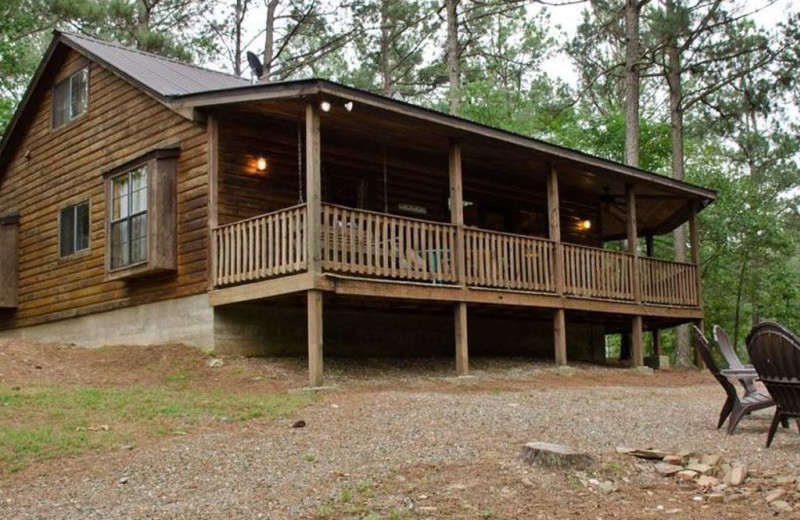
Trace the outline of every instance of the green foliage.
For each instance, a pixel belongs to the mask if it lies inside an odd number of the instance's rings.
[[[225,421],[243,421],[258,418],[273,418],[287,416],[308,403],[308,397],[282,394],[256,394],[161,387],[110,389],[54,386],[29,388],[20,391],[0,386],[0,471],[15,471],[36,460],[92,451],[101,451],[132,443],[140,436],[164,435],[176,432],[184,432],[196,425]]]

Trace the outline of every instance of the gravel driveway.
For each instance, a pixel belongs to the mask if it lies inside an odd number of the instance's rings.
[[[612,369],[583,369],[554,388],[558,376],[533,377],[529,364],[478,371],[479,378],[462,380],[433,377],[427,371],[406,379],[371,379],[347,373],[347,364],[331,377],[338,389],[322,394],[316,402],[291,419],[231,424],[117,452],[38,463],[0,483],[0,519],[76,519],[187,518],[208,519],[330,517],[345,516],[341,508],[331,510],[331,504],[347,502],[353,492],[388,518],[446,518],[454,503],[478,517],[551,517],[544,504],[575,516],[587,502],[576,489],[564,488],[564,476],[534,470],[520,460],[521,445],[534,440],[567,443],[591,453],[604,464],[621,459],[614,451],[616,446],[655,447],[671,452],[690,450],[722,454],[726,459],[744,462],[756,470],[800,471],[800,435],[780,431],[771,450],[762,449],[772,412],[764,411],[744,419],[733,437],[714,429],[723,394],[714,380],[682,385],[668,374],[642,375]],[[670,500],[671,491],[639,485],[634,490],[644,498],[632,498],[630,517],[647,517],[658,500]],[[620,492],[616,498],[596,497],[593,507],[620,508]],[[635,460],[623,464],[620,486],[633,486],[624,475],[634,471]],[[367,508],[351,511],[354,518],[379,518]],[[581,383],[590,378],[607,378],[611,386]],[[626,372],[624,385],[613,385],[619,372]],[[292,422],[302,418],[307,426],[293,429]],[[708,518],[698,509],[696,518]]]

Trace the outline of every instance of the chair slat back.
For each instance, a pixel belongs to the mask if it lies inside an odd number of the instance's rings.
[[[778,324],[771,322],[764,322],[755,326],[751,331],[746,341],[750,359],[762,381],[780,409],[788,415],[800,417],[800,341],[790,332]]]
[[[692,330],[695,337],[695,346],[701,358],[708,369],[726,391],[727,395],[735,400],[738,400],[738,395],[735,388],[729,380],[720,374],[720,371],[713,356],[707,339],[697,326],[692,325]]]
[[[718,345],[720,351],[728,364],[729,368],[743,368],[743,365],[730,342],[729,337],[723,328],[717,325],[714,325],[713,330],[714,337]]]

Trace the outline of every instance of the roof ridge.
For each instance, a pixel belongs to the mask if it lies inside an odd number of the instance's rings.
[[[64,36],[72,38],[87,40],[97,44],[103,45],[134,53],[172,63],[189,67],[206,72],[208,72],[243,81],[249,83],[247,79],[241,77],[230,73],[214,70],[191,63],[184,62],[177,59],[164,56],[127,46],[117,42],[112,42],[85,35],[62,31],[54,31]]]

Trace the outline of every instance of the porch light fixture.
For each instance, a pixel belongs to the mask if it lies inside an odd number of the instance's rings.
[[[320,103],[320,107],[323,112],[330,112],[330,111],[332,107],[331,103],[328,101],[323,101]]]
[[[262,172],[266,171],[268,165],[267,160],[264,156],[260,156],[257,158],[256,167],[257,171]]]
[[[579,228],[584,231],[586,231],[590,230],[592,226],[592,222],[588,219],[584,219],[579,222]]]

